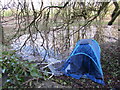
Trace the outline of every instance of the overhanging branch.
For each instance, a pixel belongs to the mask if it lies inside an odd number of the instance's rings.
[[[113,3],[115,7],[115,8],[111,16],[111,19],[108,23],[108,25],[112,25],[113,23],[120,14],[120,8],[117,2],[113,2]]]

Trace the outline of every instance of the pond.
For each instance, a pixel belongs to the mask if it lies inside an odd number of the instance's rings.
[[[18,50],[17,52],[17,56],[18,55],[24,59],[25,60],[40,60],[44,58],[46,59],[51,58],[62,60],[62,59],[66,59],[69,55],[71,51],[72,51],[74,47],[76,42],[77,42],[76,37],[77,39],[77,34],[73,35],[72,35],[68,38],[70,38],[70,48],[67,50],[63,52],[62,53],[58,52],[61,47],[64,47],[65,45],[65,41],[66,40],[60,39],[65,36],[66,32],[67,31],[59,30],[60,31],[55,31],[54,33],[55,35],[53,39],[53,35],[53,31],[51,31],[45,35],[47,35],[47,40],[44,40],[44,44],[45,45],[41,46],[43,43],[43,39],[40,34],[41,33],[37,33],[32,35],[32,39],[34,40],[34,44],[30,37],[28,40],[29,34],[22,35],[21,37],[16,40],[17,39],[14,39],[12,44],[11,45],[13,49],[14,50]],[[114,42],[118,39],[118,35],[117,26],[107,26],[101,27],[91,26],[87,28],[85,28],[86,30],[84,38],[91,39],[89,38],[93,39],[97,39],[96,38],[99,33],[99,38],[103,38],[104,40],[104,42]],[[73,26],[75,27],[71,27],[70,34],[74,33],[77,28],[77,27]],[[81,37],[83,33],[81,29],[79,32],[79,37]],[[54,44],[55,44],[56,51],[54,50],[53,45]],[[45,36],[44,31],[42,32],[43,36],[44,38]],[[101,32],[97,32],[98,30],[99,29],[101,30]],[[61,33],[61,31],[63,35],[61,38]],[[55,43],[53,43],[53,40],[54,40]],[[79,38],[81,39],[83,38]],[[20,48],[21,50],[19,50]],[[57,48],[58,50],[57,52]],[[22,49],[21,48],[22,46]]]

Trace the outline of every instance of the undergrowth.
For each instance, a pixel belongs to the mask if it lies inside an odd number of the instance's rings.
[[[3,86],[2,84],[3,87],[1,88],[24,88],[33,87],[35,86],[33,81],[36,81],[44,79],[42,73],[40,73],[37,67],[37,64],[35,63],[29,62],[31,61],[20,60],[20,58],[16,57],[15,52],[16,51],[3,51],[2,54],[2,56],[0,56],[0,67],[2,67],[2,77],[3,81],[2,79],[3,83],[2,81]]]

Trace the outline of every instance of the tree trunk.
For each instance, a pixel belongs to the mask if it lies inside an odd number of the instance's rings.
[[[0,22],[0,44],[4,44],[4,33],[2,24]]]

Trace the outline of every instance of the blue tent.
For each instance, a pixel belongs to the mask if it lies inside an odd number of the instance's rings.
[[[103,85],[105,84],[104,81],[103,74],[100,62],[100,53],[101,51],[98,43],[96,43],[98,42],[92,39],[82,39],[78,41],[74,49],[70,55],[69,57],[64,64],[62,69],[61,70],[65,75],[70,76],[74,78],[79,79],[85,77],[83,78],[88,78],[94,81],[95,82],[96,82]]]

